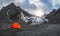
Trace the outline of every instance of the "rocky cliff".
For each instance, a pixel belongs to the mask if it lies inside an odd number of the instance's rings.
[[[21,11],[24,15],[25,16],[29,16],[27,17],[33,16],[33,15],[24,10],[18,6],[17,6],[13,3],[11,3],[5,7],[3,7],[0,11],[0,24],[8,24],[14,22],[12,21],[16,21],[22,22],[21,18],[21,13],[20,15]],[[20,16],[18,16],[19,14]],[[19,21],[19,20],[20,20],[21,21]]]
[[[60,8],[56,10],[54,8],[54,11],[53,9],[51,13],[46,16],[46,17],[49,21],[47,22],[50,23],[57,24],[58,23],[59,25],[60,21]]]

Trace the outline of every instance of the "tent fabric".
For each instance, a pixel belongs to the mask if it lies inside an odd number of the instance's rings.
[[[18,23],[13,23],[11,26],[11,28],[18,29],[22,28],[20,27],[22,26]]]

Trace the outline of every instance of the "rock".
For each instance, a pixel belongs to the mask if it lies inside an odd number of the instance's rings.
[[[14,22],[24,23],[26,22],[22,22],[24,21],[21,19],[21,14],[20,15],[21,11],[24,15],[25,16],[29,16],[27,17],[33,16],[33,15],[24,10],[18,6],[17,7],[14,3],[10,3],[8,6],[4,7],[0,10],[0,21],[1,23],[0,24],[10,24]],[[20,16],[18,16],[19,14]],[[19,20],[20,20],[20,21],[19,22]]]
[[[48,19],[48,23],[57,24],[58,23],[59,25],[60,21],[60,8],[56,10],[55,9],[49,14],[45,17]]]

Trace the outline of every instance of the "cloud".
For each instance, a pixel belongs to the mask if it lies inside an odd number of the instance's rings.
[[[55,7],[56,9],[59,8],[60,4],[60,0],[55,0]]]
[[[43,3],[39,0],[29,0],[31,6],[33,3],[36,7],[36,9],[32,11],[34,15],[38,16],[42,17],[40,16],[44,15],[44,10],[45,4]],[[41,15],[41,13],[42,13],[42,14]]]
[[[6,6],[11,3],[14,2],[17,6],[20,2],[21,4],[24,3],[24,0],[0,0],[0,6],[1,8],[0,9],[5,6]]]
[[[51,8],[49,10],[46,10],[48,15],[53,9],[58,9],[60,5],[60,0],[50,0],[48,1],[50,4],[49,4],[49,7],[46,8]],[[50,5],[51,4],[51,5]]]
[[[19,2],[23,3],[25,0],[16,0]]]
[[[56,9],[60,6],[60,0],[51,0],[51,3],[53,7],[51,8]]]
[[[45,9],[47,6],[47,4],[45,4],[39,0],[29,0],[27,1],[29,2],[25,2],[28,0],[4,0],[3,2],[2,0],[2,7],[7,5],[11,3],[12,2],[13,2],[17,5],[21,7],[23,9],[29,12],[29,13],[33,14],[37,16],[42,16],[41,13],[45,14],[44,13]],[[39,13],[41,15],[36,15]]]
[[[45,10],[46,14],[48,14],[54,9],[58,9],[60,5],[60,0],[42,0],[43,3],[47,4],[47,8],[44,8],[46,11]]]
[[[16,2],[12,0],[0,0],[0,8],[1,10],[3,6],[4,7],[11,3],[12,2]]]
[[[42,16],[45,14],[43,10],[41,9],[37,9],[33,11],[34,15],[41,17]]]
[[[30,4],[34,4],[37,8],[42,7],[44,6],[44,2],[43,4],[40,0],[30,0]]]
[[[14,4],[15,3],[17,5],[23,4],[25,1],[26,0],[15,0]]]
[[[4,6],[5,6],[11,3],[12,2],[13,2],[17,5],[21,7],[23,9],[27,11],[32,14],[32,12],[35,16],[35,12],[41,13],[40,12],[44,13],[48,13],[53,9],[55,8],[56,10],[60,5],[60,0],[0,0],[0,9]],[[39,16],[39,15],[38,14],[38,16]]]

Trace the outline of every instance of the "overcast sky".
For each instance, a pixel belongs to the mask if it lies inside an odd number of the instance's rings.
[[[21,7],[23,9],[29,12],[29,13],[39,15],[39,16],[42,15],[45,13],[47,14],[48,13],[53,9],[57,9],[60,5],[60,0],[0,0],[0,9],[4,6],[8,5],[9,3],[13,2],[17,5]],[[40,15],[39,14],[40,12]]]

